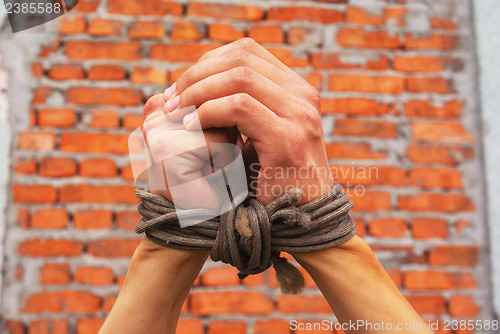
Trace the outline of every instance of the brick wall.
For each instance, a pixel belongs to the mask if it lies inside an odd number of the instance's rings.
[[[5,327],[12,333],[96,333],[119,292],[129,260],[140,238],[132,231],[138,219],[127,150],[127,135],[141,123],[142,106],[149,96],[162,91],[206,51],[246,35],[264,44],[277,58],[303,75],[322,95],[322,109],[328,154],[337,180],[347,187],[355,204],[354,212],[359,234],[369,242],[395,282],[424,319],[491,319],[488,255],[486,251],[480,141],[472,29],[468,0],[429,2],[397,0],[356,0],[211,2],[147,0],[81,0],[74,12],[62,17],[58,34],[48,39],[20,65],[30,71],[31,102],[28,108],[10,109],[15,134],[13,152],[11,202],[6,229],[2,310]],[[208,261],[183,310],[178,333],[289,333],[288,320],[314,321],[332,317],[330,309],[310,278],[303,296],[280,296],[271,271],[239,281],[233,268]]]

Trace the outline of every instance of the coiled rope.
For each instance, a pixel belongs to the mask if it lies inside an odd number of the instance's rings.
[[[353,204],[341,190],[341,186],[337,182],[328,193],[303,205],[297,206],[289,206],[299,203],[303,192],[297,188],[291,189],[265,206],[253,197],[248,197],[243,203],[219,216],[192,226],[181,228],[177,217],[187,218],[192,217],[209,216],[213,212],[203,209],[176,210],[172,202],[159,195],[152,194],[141,188],[135,189],[136,196],[142,200],[138,207],[138,212],[143,216],[135,230],[139,234],[145,232],[148,238],[157,244],[167,247],[186,250],[209,250],[212,260],[227,263],[237,268],[241,272],[237,275],[242,279],[248,275],[261,273],[273,265],[282,293],[298,294],[304,287],[304,279],[301,272],[284,258],[280,257],[280,252],[308,252],[326,249],[340,244],[348,240],[355,234],[356,226],[349,214]]]

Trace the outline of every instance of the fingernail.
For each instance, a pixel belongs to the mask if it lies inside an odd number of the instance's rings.
[[[183,119],[184,126],[187,128],[188,128],[190,124],[193,120],[195,115],[195,112],[194,112],[187,114]]]
[[[164,95],[164,99],[167,100],[171,99],[174,95],[176,90],[176,81],[175,83],[165,90]]]
[[[170,112],[171,112],[177,108],[179,104],[180,96],[177,96],[167,101],[166,104],[169,113]]]

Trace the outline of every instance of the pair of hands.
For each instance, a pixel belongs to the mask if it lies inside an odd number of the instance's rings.
[[[147,134],[151,153],[157,161],[183,150],[183,145],[197,147],[203,139],[196,133],[200,126],[207,143],[230,143],[240,146],[247,170],[247,178],[257,180],[249,185],[262,203],[266,204],[292,186],[304,189],[303,203],[320,196],[329,191],[333,183],[329,169],[324,144],[321,120],[319,92],[299,75],[287,67],[261,46],[251,39],[245,38],[209,52],[181,75],[175,84],[167,89],[164,94],[154,96],[148,100],[144,108],[144,129]],[[185,183],[184,190],[185,195],[201,193],[207,194],[198,201],[209,202],[217,197],[201,176],[210,172],[205,162],[209,160],[204,151],[193,151],[191,156],[178,158],[184,160],[169,163],[181,167],[173,173],[179,183]],[[209,152],[218,157],[217,161],[228,164],[232,159],[224,149]],[[208,203],[196,203],[196,196],[188,198],[191,206],[204,205]],[[171,192],[167,189],[157,192],[172,200]],[[243,145],[240,133],[248,138]],[[260,169],[254,167],[260,164]]]

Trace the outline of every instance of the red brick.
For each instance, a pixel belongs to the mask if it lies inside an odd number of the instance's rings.
[[[14,197],[14,202],[23,203],[54,203],[57,198],[57,192],[56,188],[51,185],[43,185],[39,184],[33,185],[27,185],[15,183],[13,187]]]
[[[168,82],[168,71],[163,69],[159,69],[151,67],[135,67],[131,73],[130,82],[138,84],[149,84],[166,85]]]
[[[141,21],[137,21],[132,23],[131,24],[129,30],[129,38],[134,39],[162,39],[165,35],[165,28],[164,24],[159,22]]]
[[[330,167],[335,181],[345,186],[352,186],[361,185],[365,186],[384,185],[402,187],[406,185],[406,173],[404,168],[388,166],[367,166],[345,165],[336,164]]]
[[[180,318],[182,319],[179,319],[178,324],[176,330],[176,334],[203,334],[205,333],[203,324],[201,320],[201,319]]]
[[[388,211],[392,209],[390,193],[381,191],[365,191],[361,194],[354,192],[349,194],[350,200],[354,202],[353,212],[366,211],[372,212],[373,211]]]
[[[376,160],[381,160],[386,159],[387,155],[387,151],[376,151],[371,148],[371,145],[363,143],[352,143],[335,142],[331,143],[326,143],[326,149],[327,155],[329,159],[346,159],[361,160],[365,159]]]
[[[32,104],[42,104],[46,103],[47,99],[51,94],[52,96],[53,90],[49,87],[39,87],[33,89],[33,93]]]
[[[205,286],[222,286],[239,285],[240,281],[237,275],[239,271],[233,267],[219,267],[215,268],[209,269],[203,272],[201,278],[201,284]]]
[[[449,312],[451,316],[456,317],[469,318],[473,319],[479,314],[480,308],[475,302],[473,297],[469,296],[461,295],[455,295],[450,297],[449,304]]]
[[[239,39],[245,36],[245,31],[235,28],[232,24],[218,23],[212,23],[209,27],[209,38],[213,40],[227,42],[231,42]]]
[[[410,271],[405,274],[404,281],[405,289],[418,291],[419,290],[452,290],[473,289],[477,289],[477,282],[469,272],[456,272],[434,271]]]
[[[412,100],[404,103],[403,107],[406,117],[424,117],[447,118],[458,118],[461,116],[464,106],[464,102],[456,100],[452,100],[445,103],[441,106],[433,105],[427,100]]]
[[[74,228],[82,230],[93,229],[111,229],[113,222],[113,215],[111,211],[107,210],[89,210],[85,211],[78,211],[74,213],[73,220]]]
[[[401,287],[403,284],[403,274],[401,270],[397,269],[386,269],[386,271],[390,278],[392,279],[396,286]]]
[[[397,127],[395,123],[389,121],[377,120],[346,119],[336,119],[334,122],[334,126],[333,135],[338,136],[372,137],[387,138],[397,138]]]
[[[18,253],[22,255],[34,257],[44,257],[63,256],[67,257],[76,256],[81,256],[83,249],[83,244],[80,242],[70,240],[60,239],[38,239],[33,239],[24,241],[19,245],[18,249]]]
[[[345,91],[371,93],[392,94],[398,94],[404,92],[404,78],[393,76],[374,76],[351,74],[329,74],[329,82],[328,89],[332,91]]]
[[[393,60],[393,65],[394,69],[398,71],[409,72],[439,72],[444,71],[445,67],[445,61],[442,57],[428,56],[396,56]]]
[[[24,229],[25,229],[29,228],[30,224],[30,214],[29,210],[22,208],[17,210],[17,217],[16,221],[17,225]]]
[[[316,45],[321,45],[322,41],[317,38],[312,37],[312,35],[316,34],[316,36],[319,36],[319,32],[317,30],[309,28],[297,27],[291,27],[288,29],[287,38],[287,42],[288,44],[295,45],[304,43],[308,36],[311,36],[310,40],[310,43],[314,43]]]
[[[143,117],[142,115],[129,113],[129,114],[124,115],[123,119],[122,120],[122,127],[125,129],[130,130],[134,130],[139,127],[142,126],[143,122]]]
[[[87,253],[92,256],[100,258],[130,258],[141,241],[141,239],[115,239],[109,238],[107,239],[103,239],[90,241],[88,245]]]
[[[93,80],[121,80],[125,79],[126,75],[125,70],[121,66],[117,65],[95,65],[90,68],[88,75],[88,79]]]
[[[287,7],[275,7],[268,10],[267,16],[267,20],[272,21],[304,21],[324,23],[338,23],[344,21],[344,16],[342,12],[335,10],[322,8],[302,6],[289,6]]]
[[[142,104],[142,94],[139,90],[131,88],[106,88],[84,87],[73,87],[67,91],[66,95],[68,102],[87,106],[92,105],[98,105],[100,106],[105,105],[128,106],[136,106]]]
[[[330,313],[332,312],[325,298],[321,295],[280,295],[278,298],[277,310],[282,313]]]
[[[112,284],[114,280],[114,273],[110,268],[101,266],[102,267],[80,266],[76,271],[74,275],[74,280],[76,283],[103,286]]]
[[[369,229],[369,233],[375,237],[386,238],[401,238],[405,236],[408,229],[407,223],[406,219],[400,218],[375,218],[370,221]]]
[[[18,162],[14,169],[16,173],[25,175],[29,175],[36,174],[37,172],[37,163],[35,159],[30,159],[28,160],[22,160]]]
[[[135,187],[130,185],[121,185],[117,186],[107,185],[97,185],[76,184],[72,185],[66,185],[61,188],[60,193],[60,203],[91,203],[134,204],[138,203],[138,199],[136,198],[134,193]]]
[[[259,292],[232,292],[226,291],[222,292],[196,291],[192,291],[190,299],[190,308],[192,314],[202,316],[206,315],[229,314],[236,314],[240,313],[245,314],[268,314],[274,310],[272,301],[264,294]]]
[[[171,40],[199,40],[205,37],[205,29],[206,31],[205,25],[200,22],[184,21],[177,21],[173,24],[170,36]]]
[[[4,329],[8,330],[7,334],[26,334],[25,327],[22,322],[18,321],[8,320],[4,322]]]
[[[91,122],[89,126],[93,128],[110,129],[118,128],[120,124],[119,113],[115,110],[92,110],[92,118]]]
[[[358,58],[351,62],[341,60],[342,54],[336,53],[327,53],[319,52],[312,55],[311,61],[314,68],[327,69],[358,69],[381,70],[387,70],[389,66],[389,62],[387,56],[380,55],[375,58],[366,58],[365,62],[360,62]]]
[[[126,166],[123,166],[121,169],[121,177],[125,180],[130,181],[134,181],[134,178],[132,169],[130,164]]]
[[[78,318],[76,324],[76,330],[77,330],[76,334],[93,334],[98,333],[102,326],[105,320],[104,318]]]
[[[51,151],[55,148],[56,144],[56,138],[53,132],[48,132],[30,131],[20,132],[17,148],[22,150],[45,151]]]
[[[203,55],[209,51],[219,46],[220,45],[214,44],[209,44],[205,43],[199,44],[154,44],[151,48],[150,54],[150,58],[154,60],[164,61],[179,62],[195,62]]]
[[[295,54],[292,50],[288,49],[276,48],[268,48],[268,51],[272,54],[287,66],[290,67],[306,67],[308,64],[308,60],[306,55],[299,55]]]
[[[41,272],[41,284],[46,285],[62,285],[69,284],[71,277],[70,269],[70,265],[66,263],[47,263],[42,267]]]
[[[68,224],[69,218],[68,214],[65,209],[61,208],[40,208],[33,213],[31,217],[31,228],[50,229],[61,229],[66,228]]]
[[[290,323],[282,319],[275,319],[258,319],[255,321],[255,325],[253,329],[253,334],[290,334]]]
[[[405,19],[405,15],[406,15],[408,11],[406,8],[398,7],[388,7],[384,8],[384,14],[386,18],[386,21],[395,21],[398,26],[403,28],[406,24]]]
[[[474,152],[473,148],[454,145],[439,145],[433,144],[431,145],[408,145],[407,156],[410,161],[422,163],[432,163],[455,164],[468,160],[474,159]]]
[[[42,77],[44,73],[44,71],[43,64],[42,64],[38,62],[31,64],[31,70],[34,78],[38,79]]]
[[[40,109],[38,113],[38,123],[40,126],[55,127],[73,127],[76,122],[76,114],[74,109],[68,108],[46,108],[44,109]]]
[[[405,296],[415,310],[421,315],[443,315],[446,311],[446,303],[445,299],[441,296],[435,295],[417,295],[413,296]]]
[[[352,24],[376,26],[384,25],[386,20],[383,14],[382,15],[372,14],[358,7],[353,7],[351,6],[347,8],[346,17],[346,22]]]
[[[462,235],[468,232],[473,229],[475,224],[470,221],[466,220],[457,220],[455,224],[455,228],[458,235]]]
[[[49,319],[39,319],[31,322],[29,326],[29,334],[70,334],[69,327],[69,323],[68,319],[53,320]]]
[[[188,67],[178,67],[171,72],[170,77],[170,81],[175,83],[182,74]]]
[[[414,121],[410,123],[412,131],[412,140],[417,141],[438,143],[436,142],[449,143],[461,143],[472,142],[476,139],[470,135],[464,127],[462,123],[456,122],[423,121]]]
[[[82,67],[78,65],[72,65],[63,64],[59,65],[55,65],[51,67],[48,73],[48,77],[53,80],[79,80],[84,79],[85,75]]]
[[[453,50],[457,48],[459,43],[458,37],[449,35],[433,34],[427,37],[415,37],[411,34],[407,34],[405,41],[405,47],[408,49],[414,49],[421,50],[425,49],[436,50]]]
[[[116,218],[116,223],[118,228],[125,230],[134,230],[135,227],[138,223],[141,218],[140,214],[135,210],[131,210],[129,211],[125,211],[117,213]]]
[[[207,334],[246,334],[246,322],[240,321],[213,321],[209,324]]]
[[[428,193],[421,193],[415,196],[409,195],[402,195],[398,197],[398,209],[406,211],[410,211],[431,212],[431,211],[452,213],[453,212],[462,212],[474,211],[475,209],[474,203],[467,197],[461,194],[449,193],[450,194]]]
[[[372,99],[362,98],[336,98],[334,99],[322,99],[321,108],[321,112],[325,114],[333,113],[335,114],[356,115],[377,116],[381,115],[385,115],[389,113],[392,107],[391,105],[385,104]]]
[[[264,16],[264,10],[260,7],[248,5],[230,5],[210,3],[188,2],[187,15],[191,16],[208,17],[216,19],[222,19],[245,20],[254,21],[261,20]]]
[[[113,60],[121,60],[126,61],[139,60],[143,55],[141,50],[142,46],[140,42],[112,42],[108,41],[104,42],[78,41],[68,41],[66,44],[66,55],[69,59],[82,60],[94,59]]]
[[[120,133],[92,133],[76,132],[74,133],[66,133],[62,135],[60,145],[61,151],[67,152],[84,153],[101,153],[124,154],[128,154],[128,135]]]
[[[178,16],[182,15],[183,8],[182,4],[171,1],[143,0],[129,0],[125,1],[119,0],[109,0],[107,3],[108,12],[113,14],[132,15],[134,16],[143,15],[155,16],[163,18],[168,15],[171,16]]]
[[[75,161],[71,158],[64,158],[46,157],[41,160],[40,167],[40,175],[44,177],[68,177],[76,175],[76,171],[77,169]]]
[[[78,5],[74,10],[79,13],[95,13],[100,4],[100,0],[79,0]]]
[[[59,33],[62,35],[73,34],[83,34],[85,31],[86,27],[86,23],[85,18],[80,16],[69,17],[63,16],[65,17],[62,17],[60,22],[61,22]]]
[[[398,35],[392,36],[385,31],[375,31],[367,32],[359,28],[341,28],[337,36],[337,41],[341,46],[348,47],[379,49],[397,49],[401,48],[401,41]]]
[[[322,74],[319,72],[312,72],[308,74],[303,76],[304,78],[308,83],[319,91],[323,90],[322,89],[324,79],[323,78]]]
[[[444,266],[449,265],[472,266],[476,266],[478,262],[479,250],[478,246],[471,246],[453,245],[447,246],[443,245],[434,247],[429,253],[429,263],[432,265]]]
[[[451,168],[431,168],[421,167],[412,169],[409,174],[410,184],[416,186],[423,188],[434,188],[455,189],[459,189],[463,188],[462,178],[461,173],[459,170]]]
[[[258,26],[253,26],[249,28],[248,33],[248,37],[253,39],[259,43],[284,43],[284,32],[282,27],[277,25],[256,25]]]
[[[57,52],[58,51],[61,44],[61,38],[57,38],[48,44],[44,45],[41,46],[40,51],[38,55],[38,57],[42,58],[46,58],[51,55]]]
[[[105,158],[100,158],[90,159],[91,158],[83,160],[80,164],[80,175],[84,177],[89,177],[96,178],[100,177],[105,178],[111,178],[117,176],[117,169],[115,161],[111,159]]]
[[[424,92],[445,94],[453,92],[453,88],[448,80],[444,78],[432,77],[411,77],[407,79],[407,91],[414,93],[420,93]]]
[[[103,301],[102,308],[102,309],[105,313],[109,313],[114,305],[116,301],[117,297],[115,296],[106,296]]]
[[[411,223],[412,229],[412,234],[413,238],[418,239],[422,239],[439,238],[446,239],[448,236],[448,225],[446,219],[434,218],[421,217],[412,219]]]
[[[445,18],[437,17],[431,17],[430,22],[431,22],[431,26],[434,30],[435,29],[454,30],[457,29],[457,24],[451,20]]]
[[[90,35],[99,36],[106,36],[119,35],[121,32],[122,22],[117,20],[110,20],[98,18],[94,18],[89,21],[88,32]]]

